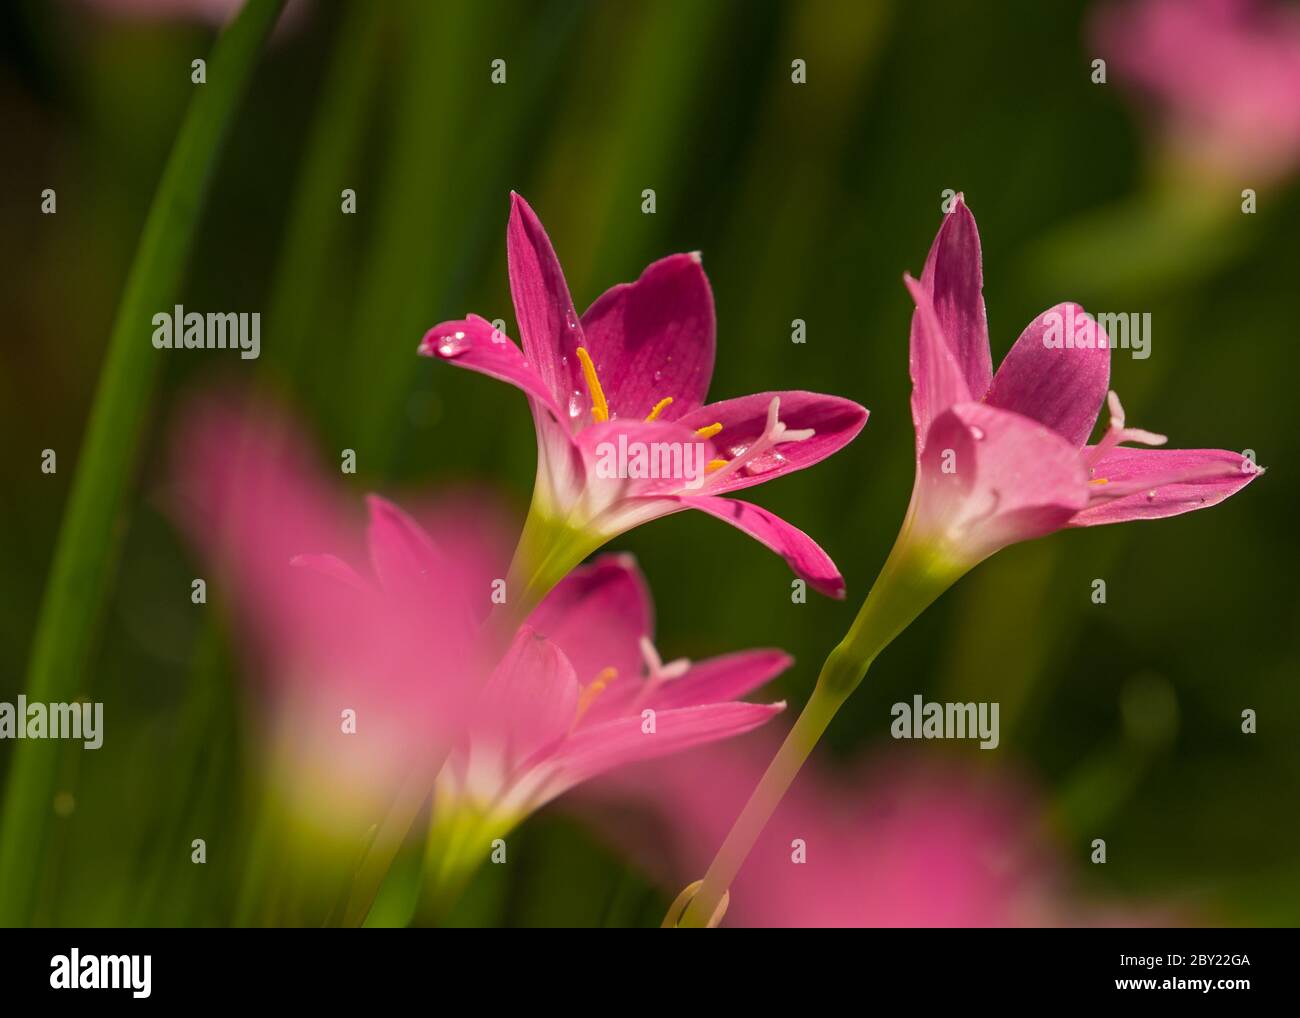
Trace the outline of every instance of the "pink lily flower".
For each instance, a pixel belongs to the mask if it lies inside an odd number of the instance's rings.
[[[904,277],[916,305],[911,331],[912,414],[916,430],[917,476],[905,531],[962,571],[1006,545],[1066,528],[1165,517],[1214,506],[1250,483],[1261,472],[1247,457],[1225,450],[1168,450],[1128,446],[1162,446],[1166,437],[1128,425],[1117,395],[1109,390],[1110,342],[1103,329],[1076,304],[1058,304],[1029,323],[994,375],[983,299],[980,246],[974,217],[960,196],[938,232],[919,281]],[[1087,443],[1104,401],[1111,412],[1108,428],[1096,444]]]
[[[1157,916],[1109,905],[1103,910],[1072,891],[1057,848],[1044,837],[1036,797],[1003,775],[973,771],[943,759],[892,751],[836,774],[821,766],[806,767],[782,801],[730,885],[730,901],[720,925],[731,927],[1036,927],[1136,924]],[[776,750],[777,736],[761,735],[695,750],[650,769],[635,767],[603,779],[578,795],[572,804],[668,889],[700,874]],[[644,818],[630,823],[629,804],[639,804]]]
[[[845,446],[864,427],[868,411],[850,400],[802,391],[775,391],[705,404],[716,349],[713,297],[698,255],[673,255],[651,264],[636,282],[612,287],[579,318],[553,248],[538,218],[522,198],[513,194],[507,242],[511,288],[523,349],[477,315],[436,325],[423,339],[418,352],[509,382],[527,394],[537,430],[538,476],[518,564],[534,601],[571,568],[609,539],[651,519],[694,508],[732,524],[774,550],[813,587],[836,598],[844,596],[843,578],[825,552],[806,534],[758,506],[725,495],[813,465]]]
[[[1103,8],[1092,31],[1100,54],[1114,66],[1120,80],[1130,84],[1150,100],[1170,149],[1216,176],[1232,179],[1244,186],[1285,176],[1300,162],[1300,19],[1295,6],[1266,0],[1139,0]]]
[[[664,663],[652,642],[653,607],[645,581],[630,555],[607,555],[574,571],[554,588],[519,631],[508,653],[491,676],[464,738],[439,776],[434,810],[479,816],[485,832],[478,846],[485,853],[488,839],[502,835],[538,808],[582,782],[626,764],[651,759],[749,731],[784,710],[784,703],[752,704],[738,700],[785,670],[792,660],[778,649],[749,650],[695,662],[681,658]]]
[[[975,221],[960,194],[932,244],[920,281],[904,276],[915,303],[910,339],[911,403],[916,435],[916,477],[907,516],[892,551],[847,634],[827,658],[808,703],[699,884],[683,892],[678,923],[707,926],[724,902],[727,890],[777,804],[824,731],[884,647],[966,571],[1005,546],[1066,528],[1172,516],[1217,504],[1250,483],[1260,472],[1251,459],[1225,450],[1163,450],[1164,436],[1128,426],[1117,396],[1109,390],[1110,338],[1077,304],[1060,304],[1033,319],[994,374],[983,299],[980,245]],[[1104,400],[1110,404],[1110,425],[1097,444],[1087,444]]]

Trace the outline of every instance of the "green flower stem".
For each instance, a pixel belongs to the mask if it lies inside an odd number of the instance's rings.
[[[810,698],[723,843],[677,925],[683,927],[707,927],[757,839],[839,708],[859,685],[877,655],[970,566],[947,557],[935,543],[914,540],[909,518],[876,582],[844,639],[829,653]]]
[[[150,209],[113,328],[35,632],[26,690],[33,701],[64,702],[86,689],[88,649],[116,557],[116,533],[133,472],[160,357],[149,342],[152,315],[171,304],[189,254],[218,151],[263,44],[278,16],[284,0],[251,0],[218,39],[209,61],[206,85],[197,86]],[[24,925],[31,919],[59,758],[57,743],[30,739],[15,746],[0,828],[0,925]]]

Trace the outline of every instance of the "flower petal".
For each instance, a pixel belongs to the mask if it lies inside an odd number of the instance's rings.
[[[559,420],[564,420],[552,390],[539,372],[512,340],[478,315],[471,315],[466,319],[443,322],[428,331],[421,342],[418,353],[473,370],[512,384],[540,403]]]
[[[583,342],[583,334],[561,267],[541,222],[523,198],[511,192],[512,207],[507,236],[507,253],[511,291],[525,354],[559,405],[565,405],[572,389],[571,368],[575,371],[574,352]]]
[[[1109,385],[1110,341],[1102,327],[1078,305],[1066,302],[1052,307],[1035,318],[1024,330],[999,367],[985,401],[990,405],[1012,411],[1045,424],[1079,449],[1086,442],[1096,422]]]
[[[473,742],[495,744],[506,749],[514,761],[522,760],[562,738],[575,720],[581,689],[572,665],[560,648],[526,625],[520,627],[511,646],[484,688],[475,717]]]
[[[932,422],[953,404],[970,400],[972,396],[963,371],[946,337],[934,309],[931,297],[922,283],[905,274],[904,281],[916,306],[911,323],[909,365],[913,386],[911,402],[919,458]]]
[[[604,293],[582,316],[582,329],[612,413],[618,416],[644,419],[663,398],[671,397],[673,401],[659,412],[655,419],[670,422],[699,407],[705,398],[712,375],[715,353],[715,318],[712,292],[697,255],[676,254],[650,264],[635,283],[618,284]]]
[[[740,500],[715,496],[679,496],[675,499],[683,506],[700,510],[726,522],[753,537],[783,557],[792,570],[820,592],[837,599],[844,598],[845,587],[842,575],[824,550],[805,533],[763,508]]]
[[[644,578],[631,554],[603,555],[589,565],[576,569],[551,591],[529,618],[529,624],[561,649],[573,664],[579,682],[586,686],[607,666],[616,669],[619,679],[640,677],[642,658],[639,641],[653,632],[653,604]]]
[[[914,508],[916,532],[945,544],[950,553],[972,564],[1006,545],[1046,534],[1065,525],[1074,512],[1086,506],[1089,496],[1087,470],[1077,450],[1053,430],[1023,416],[979,403],[962,403],[946,411],[933,424],[919,468]]]
[[[979,237],[975,219],[959,193],[951,211],[946,215],[929,253],[920,281],[930,298],[941,331],[965,380],[968,392],[977,399],[987,391],[993,375],[986,312],[982,292],[982,260]]]
[[[380,496],[370,495],[366,499],[370,514],[368,539],[372,566],[382,588],[392,596],[412,596],[428,588],[429,578],[439,573],[441,566],[440,556],[428,534],[403,510]]]
[[[547,762],[557,768],[546,784],[544,797],[534,807],[595,776],[625,764],[655,758],[750,731],[784,710],[785,703],[766,705],[733,702],[655,711],[653,732],[644,731],[646,723],[641,713],[580,729],[563,742]]]
[[[1105,479],[1105,484],[1094,484],[1093,502],[1070,519],[1069,526],[1090,526],[1139,519],[1164,518],[1215,505],[1243,488],[1262,472],[1248,459],[1230,451],[1205,449],[1197,450],[1142,449],[1118,447],[1103,455],[1093,466],[1094,481]]]
[[[763,685],[788,668],[794,662],[792,657],[778,649],[754,649],[725,655],[695,662],[682,677],[663,683],[649,704],[659,710],[736,700]]]
[[[704,490],[713,494],[743,489],[813,465],[841,449],[854,439],[865,425],[869,415],[867,409],[848,399],[799,390],[760,393],[709,404],[682,418],[678,423],[691,431],[721,423],[722,429],[711,438],[721,457],[731,459],[747,450],[764,432],[772,398],[779,398],[779,420],[790,430],[812,429],[815,434],[803,440],[780,443],[772,450],[757,456],[749,463],[720,477],[715,483],[706,478]]]

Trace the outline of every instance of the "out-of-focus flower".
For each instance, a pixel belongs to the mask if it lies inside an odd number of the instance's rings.
[[[523,389],[533,410],[538,446],[537,480],[519,563],[530,591],[538,597],[574,565],[611,538],[649,520],[693,507],[727,521],[782,555],[796,573],[825,594],[843,596],[843,579],[825,552],[804,533],[760,507],[722,496],[812,465],[846,445],[864,427],[868,411],[849,400],[802,391],[769,392],[704,405],[714,361],[715,333],[712,292],[697,255],[674,255],[651,264],[637,281],[607,290],[579,319],[558,261],[540,221],[523,199],[514,194],[507,239],[511,288],[524,349],[477,315],[433,327],[420,343],[420,353],[495,377]]]
[[[724,925],[759,927],[952,926],[976,927],[1134,924],[1140,915],[1117,908],[1102,913],[1070,894],[1055,850],[1046,837],[1032,795],[1007,778],[912,753],[892,753],[839,775],[808,766],[785,796],[732,883]],[[650,769],[633,768],[598,782],[578,797],[578,807],[666,887],[674,888],[702,872],[774,753],[777,739],[764,734],[691,752]]]
[[[177,450],[186,525],[198,542],[223,568],[227,594],[260,661],[275,777],[302,823],[345,841],[379,820],[391,800],[412,781],[435,794],[429,855],[438,892],[452,891],[488,854],[490,845],[537,808],[585,780],[614,768],[749,731],[785,707],[738,701],[790,664],[780,650],[753,650],[693,663],[684,659],[663,663],[653,644],[652,604],[643,578],[630,556],[607,556],[566,576],[506,641],[489,623],[507,546],[488,499],[439,505],[423,525],[385,499],[371,496],[364,539],[346,517],[346,500],[310,468],[309,459],[284,426],[207,410],[184,429]]]
[[[1137,0],[1103,7],[1095,20],[1093,35],[1098,54],[1107,60],[1118,82],[1132,85],[1150,103],[1162,134],[1177,157],[1214,176],[1227,176],[1246,185],[1284,176],[1300,162],[1300,14],[1294,6],[1268,0]]]
[[[229,607],[253,674],[258,677],[255,725],[270,748],[272,785],[283,787],[289,808],[321,832],[336,831],[344,840],[377,820],[407,776],[435,767],[461,729],[471,696],[477,660],[475,638],[488,612],[491,578],[500,574],[508,532],[481,497],[439,506],[424,519],[431,532],[455,534],[455,539],[435,548],[402,511],[382,499],[371,498],[368,525],[345,494],[319,471],[303,441],[286,420],[260,411],[244,416],[223,403],[200,408],[181,423],[174,454],[180,523],[217,571],[209,580],[211,598]]]

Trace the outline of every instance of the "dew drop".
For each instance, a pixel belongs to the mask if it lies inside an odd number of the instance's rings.
[[[970,430],[973,438],[977,441],[985,439],[985,431],[977,426],[972,426]]]
[[[758,455],[752,460],[745,464],[744,469],[751,476],[767,473],[778,469],[788,462],[786,457],[778,449]]]
[[[582,413],[583,407],[583,400],[580,392],[575,391],[571,393],[568,405],[569,417],[576,418]]]
[[[1149,502],[1155,500],[1157,493],[1155,489],[1147,491],[1146,497]]]
[[[465,333],[460,331],[441,337],[436,348],[438,355],[445,358],[454,358],[466,352],[470,345],[466,338]]]

